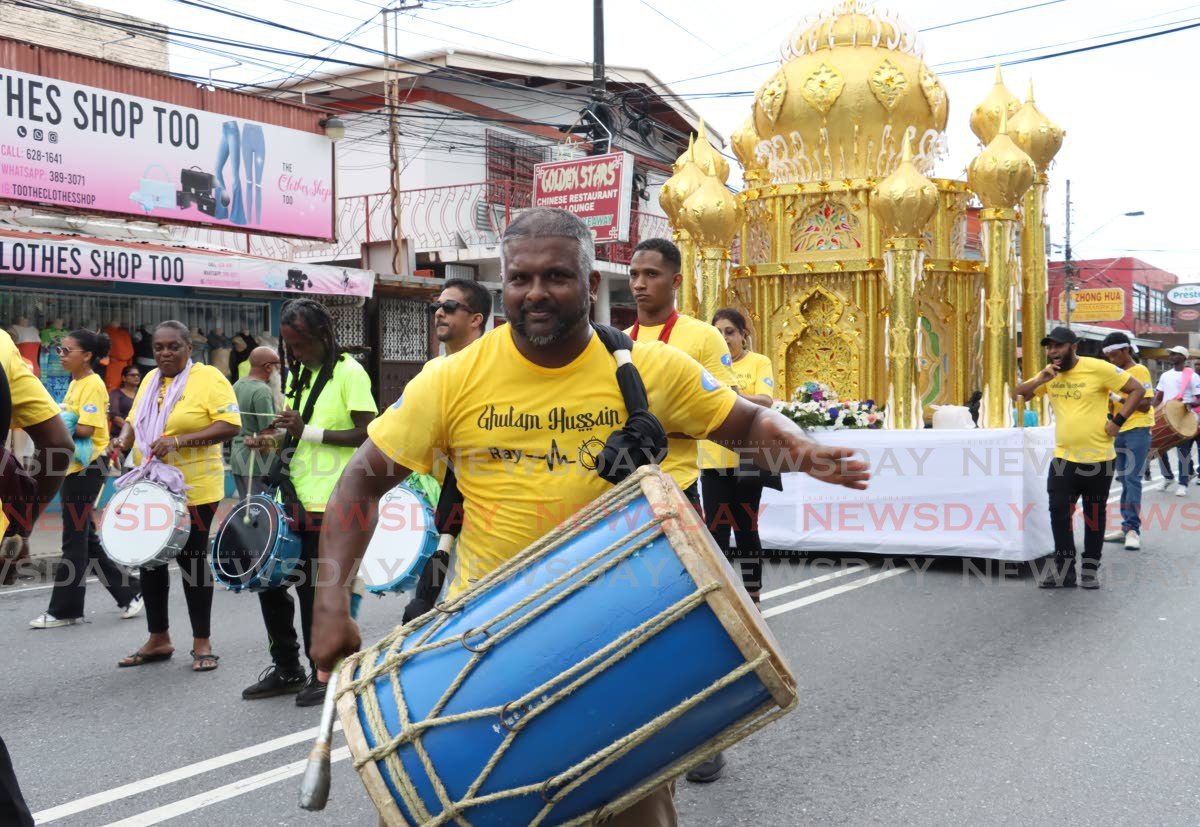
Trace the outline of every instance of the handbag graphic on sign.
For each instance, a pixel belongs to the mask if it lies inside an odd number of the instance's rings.
[[[177,208],[176,189],[174,182],[168,179],[166,170],[159,164],[151,164],[144,172],[140,182],[140,189],[130,194],[130,199],[141,206],[146,213],[158,208]],[[163,178],[154,178],[149,176],[156,170],[162,173]]]

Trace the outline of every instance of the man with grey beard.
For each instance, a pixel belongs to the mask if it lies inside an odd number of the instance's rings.
[[[276,401],[282,393],[280,357],[276,351],[267,347],[256,347],[249,356],[250,369],[247,375],[235,383],[233,387],[242,419],[241,431],[233,440],[231,452],[232,471],[239,495],[245,497],[248,491],[258,492],[263,489],[268,470],[273,459],[272,453],[263,453],[253,448],[256,435],[268,427],[274,419],[277,408]],[[251,464],[251,452],[255,455]],[[246,445],[248,437],[251,445]]]

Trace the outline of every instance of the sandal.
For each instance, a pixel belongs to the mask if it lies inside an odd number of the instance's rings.
[[[146,653],[139,651],[135,652],[118,662],[118,667],[121,668],[140,666],[144,664],[165,661],[172,657],[174,650],[168,652]]]
[[[193,660],[192,671],[197,672],[203,672],[215,670],[218,666],[219,656],[212,653],[198,654],[193,649],[190,653]]]

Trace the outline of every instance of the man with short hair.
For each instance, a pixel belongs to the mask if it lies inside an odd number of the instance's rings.
[[[491,291],[472,279],[454,278],[446,281],[437,300],[430,305],[436,338],[445,346],[446,355],[452,355],[462,350],[483,335],[492,312],[493,303]]]
[[[1174,346],[1167,351],[1171,354],[1172,369],[1164,372],[1159,379],[1154,396],[1153,405],[1157,410],[1165,401],[1174,400],[1181,401],[1191,411],[1200,400],[1200,378],[1193,369],[1187,366],[1187,361],[1190,355],[1188,349],[1182,346]],[[1179,464],[1178,485],[1176,489],[1176,497],[1187,497],[1189,479],[1192,473],[1191,451],[1195,440],[1190,439],[1177,446],[1177,453]],[[1172,479],[1168,456],[1164,454],[1160,457],[1164,478],[1164,490],[1168,489]]]
[[[246,446],[247,439],[254,445],[256,435],[268,428],[273,420],[276,412],[275,402],[276,392],[280,390],[281,363],[278,353],[269,347],[259,346],[250,353],[248,374],[234,383],[233,387],[242,423],[240,433],[232,440],[231,455],[231,469],[239,496],[243,498],[249,493],[258,493],[264,489],[267,476],[275,453],[267,449],[260,450]]]
[[[1122,516],[1121,530],[1106,535],[1106,541],[1115,542],[1124,541],[1125,550],[1140,550],[1142,478],[1151,442],[1151,430],[1154,424],[1150,395],[1153,387],[1149,370],[1135,359],[1136,347],[1125,333],[1113,331],[1102,342],[1102,353],[1109,362],[1136,379],[1142,386],[1146,394],[1134,413],[1121,427],[1114,445],[1116,453],[1116,474],[1121,487],[1120,508]],[[1115,393],[1110,396],[1109,411],[1111,418],[1124,405],[1125,396]]]
[[[1114,472],[1114,441],[1123,425],[1135,414],[1145,395],[1145,389],[1136,379],[1108,362],[1077,354],[1078,336],[1067,327],[1056,327],[1041,340],[1049,362],[1039,374],[1016,387],[1014,396],[1028,398],[1048,395],[1055,415],[1055,452],[1049,468],[1048,489],[1051,526],[1055,545],[1053,562],[1045,567],[1037,585],[1045,589],[1076,586],[1076,552],[1071,519],[1077,501],[1082,497],[1085,532],[1082,571],[1079,583],[1084,589],[1099,589],[1098,576],[1104,538],[1108,495]],[[1126,394],[1121,410],[1109,418],[1108,405],[1110,392]]]
[[[330,501],[330,512],[375,515],[379,497],[414,471],[428,473],[440,454],[454,459],[465,515],[457,549],[456,576],[449,590],[453,598],[548,533],[559,522],[611,488],[598,472],[591,446],[603,445],[615,427],[628,424],[628,411],[616,380],[616,363],[588,319],[601,276],[594,268],[594,242],[590,229],[577,217],[560,209],[527,209],[506,229],[502,245],[503,298],[508,324],[492,330],[466,350],[423,371],[407,386],[404,395],[369,427],[369,438],[347,466]],[[631,357],[644,382],[650,409],[666,432],[711,439],[734,451],[751,444],[758,463],[766,465],[770,455],[831,484],[864,490],[869,474],[865,463],[851,459],[852,449],[815,444],[781,414],[741,399],[681,351],[653,342],[633,344]],[[318,583],[312,652],[320,668],[330,669],[339,658],[361,649],[360,632],[350,616],[347,588],[370,539],[372,519],[322,533],[321,558],[335,576]],[[605,823],[613,827],[669,827],[678,823],[668,784]],[[574,423],[565,429],[552,425],[568,418]]]

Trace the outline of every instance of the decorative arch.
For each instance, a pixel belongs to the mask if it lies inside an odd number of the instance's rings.
[[[806,381],[826,382],[843,398],[860,398],[859,363],[859,348],[854,335],[842,327],[849,306],[844,298],[820,285],[816,286],[784,307],[776,324],[775,364],[785,366],[785,390],[789,397]]]

